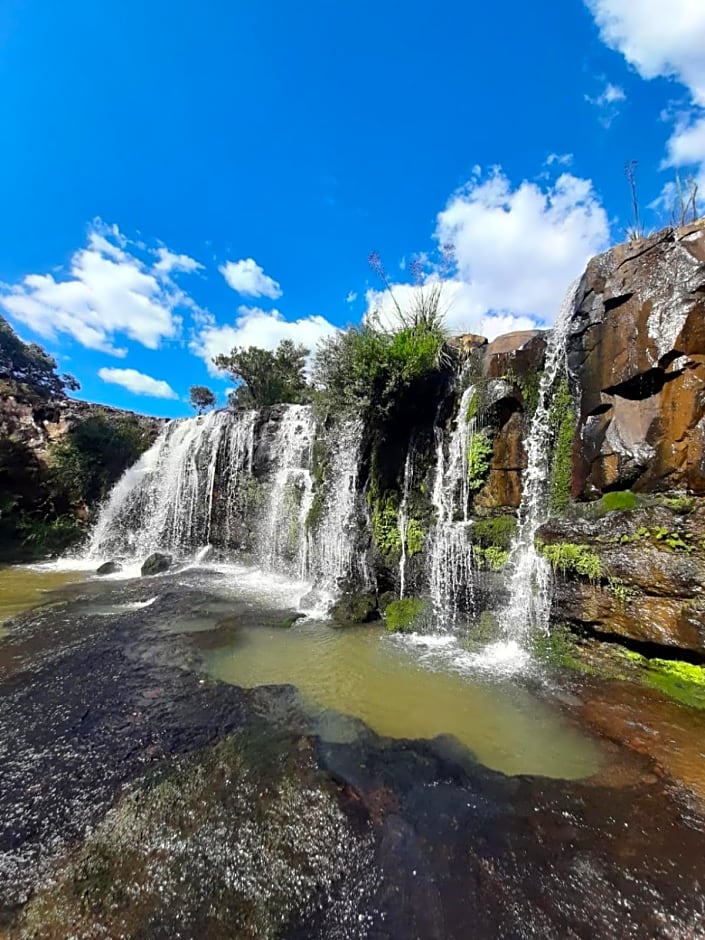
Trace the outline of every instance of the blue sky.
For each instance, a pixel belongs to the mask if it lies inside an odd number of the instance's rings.
[[[314,346],[319,337],[381,303],[366,257],[378,250],[403,300],[411,258],[420,256],[429,277],[438,277],[438,246],[453,243],[454,267],[447,275],[448,326],[493,336],[508,329],[550,323],[564,291],[592,254],[623,238],[630,221],[630,197],[623,170],[626,160],[638,159],[637,182],[646,227],[666,222],[675,172],[705,177],[705,3],[696,0],[548,0],[533,4],[405,3],[381,0],[245,3],[238,0],[126,0],[98,3],[93,0],[3,0],[0,9],[0,122],[6,133],[0,155],[0,308],[24,338],[40,341],[82,382],[81,397],[168,416],[186,414],[188,385],[206,382],[222,395],[230,383],[208,370],[211,356],[238,343],[273,346],[286,335]]]

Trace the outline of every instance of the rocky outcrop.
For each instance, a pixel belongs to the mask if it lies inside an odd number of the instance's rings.
[[[111,421],[128,419],[140,430],[151,444],[167,420],[112,407],[70,398],[57,399],[49,401],[31,402],[21,401],[12,396],[0,397],[0,437],[11,436],[17,442],[25,446],[41,460],[45,457],[49,446],[64,439],[74,428],[91,418],[99,417]]]
[[[608,491],[631,488],[641,493],[682,488],[693,493],[705,494],[705,226],[702,222],[612,249],[591,261],[580,284],[568,340],[568,360],[579,400],[578,446],[575,450],[573,496],[591,500]]]

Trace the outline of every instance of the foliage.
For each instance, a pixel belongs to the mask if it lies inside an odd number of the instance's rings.
[[[599,556],[586,545],[562,542],[553,544],[538,543],[537,547],[539,551],[549,562],[553,568],[565,575],[574,574],[595,581],[600,579],[602,575],[602,565]]]
[[[408,597],[390,602],[387,606],[384,614],[387,632],[404,632],[411,631],[417,626],[418,622],[425,610],[426,604],[422,599],[414,597]]]
[[[611,576],[608,579],[608,588],[620,604],[626,605],[630,599],[638,594],[636,589],[628,585],[621,577]]]
[[[468,403],[465,419],[466,423],[468,423],[477,417],[481,409],[482,397],[479,391],[474,391]]]
[[[401,552],[401,541],[398,524],[398,511],[396,503],[396,497],[392,494],[388,494],[376,500],[373,506],[372,519],[372,531],[374,540],[382,555],[389,556]]]
[[[424,325],[406,326],[394,332],[386,332],[369,324],[364,324],[333,335],[321,341],[314,356],[313,381],[318,393],[318,403],[328,412],[334,414],[358,414],[372,410],[377,417],[385,418],[390,414],[408,389],[416,382],[432,374],[438,369],[445,343],[445,335],[442,330]]]
[[[569,504],[572,481],[572,456],[576,419],[570,387],[567,379],[563,379],[559,384],[552,401],[549,419],[552,427],[554,438],[554,456],[551,471],[549,487],[549,504],[551,512],[558,513],[563,512]]]
[[[199,415],[205,410],[216,405],[216,397],[212,390],[207,387],[198,385],[190,386],[189,393],[189,402],[192,407],[197,410]]]
[[[506,550],[510,548],[516,529],[516,518],[510,514],[505,514],[492,517],[479,519],[474,522],[472,530],[473,543],[481,547],[495,547]]]
[[[105,498],[113,485],[126,469],[136,461],[149,445],[149,438],[136,421],[128,416],[110,419],[103,415],[97,414],[78,424],[71,429],[64,440],[52,445],[47,456],[52,475],[51,481],[53,488],[65,492],[73,503],[92,504]]]
[[[420,522],[413,518],[408,520],[406,531],[406,550],[409,557],[412,557],[422,551],[425,538],[424,532]]]
[[[482,547],[478,545],[473,545],[473,557],[478,567],[485,567],[495,571],[501,570],[507,563],[509,556],[508,550],[493,546]]]
[[[482,488],[489,474],[493,452],[493,443],[487,431],[482,430],[472,435],[468,447],[468,484],[470,491],[475,492]]]
[[[37,344],[26,344],[20,339],[7,321],[0,315],[0,383],[3,387],[3,393],[15,395],[22,400],[33,401],[65,397],[65,390],[76,391],[81,387],[76,379],[68,374],[57,374],[57,362]]]
[[[677,513],[688,514],[692,512],[695,508],[695,501],[692,497],[684,496],[672,496],[670,497],[663,497],[658,500],[661,504]]]
[[[310,398],[310,390],[306,379],[305,362],[309,352],[303,345],[296,345],[290,340],[282,340],[275,352],[254,346],[233,348],[229,355],[220,354],[213,359],[215,367],[226,372],[236,381],[241,383],[229,397],[231,407],[250,408],[259,408],[281,403],[306,403]]]

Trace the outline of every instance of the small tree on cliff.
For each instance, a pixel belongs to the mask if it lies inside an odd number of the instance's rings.
[[[216,395],[207,387],[198,385],[190,386],[189,395],[189,400],[192,407],[197,410],[199,415],[205,410],[212,407],[216,404]]]
[[[38,345],[33,343],[29,344],[23,342],[4,318],[0,316],[0,382],[4,386],[3,393],[15,395],[27,401],[46,400],[65,397],[65,390],[76,391],[80,388],[78,381],[70,374],[57,374],[57,362]]]
[[[229,355],[221,354],[215,357],[213,361],[217,368],[226,372],[236,381],[241,383],[235,391],[228,396],[231,407],[259,408],[280,403],[306,403],[310,398],[310,389],[306,378],[305,365],[309,350],[289,340],[282,340],[275,351],[267,350],[256,346],[234,348]]]

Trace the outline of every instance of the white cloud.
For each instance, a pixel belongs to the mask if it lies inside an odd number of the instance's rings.
[[[84,346],[120,357],[126,356],[126,349],[114,343],[118,336],[126,337],[151,349],[157,349],[163,340],[177,337],[181,328],[181,318],[177,312],[179,308],[192,306],[190,299],[173,285],[163,267],[164,255],[153,267],[141,260],[116,226],[108,226],[98,220],[90,227],[86,247],[73,253],[66,277],[56,277],[52,274],[30,274],[17,284],[0,286],[0,305],[13,318],[47,339],[56,340],[59,334],[67,334]],[[172,258],[177,258],[182,270],[185,257],[166,253]]]
[[[667,155],[665,165],[674,167],[691,166],[700,163],[705,164],[705,113],[695,117],[682,119],[678,124],[674,133],[667,144]]]
[[[283,296],[280,284],[264,273],[263,269],[251,257],[236,262],[228,261],[218,269],[232,289],[243,295],[254,297],[265,297],[275,300]]]
[[[696,104],[705,107],[705,56],[703,52],[705,32],[705,3],[700,0],[634,0],[585,0],[600,29],[601,37],[606,44],[621,53],[643,78],[650,79],[660,76],[676,78],[689,88]]]
[[[585,95],[585,100],[599,109],[600,115],[599,120],[604,127],[609,128],[613,121],[618,115],[620,110],[618,105],[626,100],[626,95],[623,88],[608,82],[601,93],[594,98],[589,95]]]
[[[558,164],[564,166],[569,166],[573,163],[574,156],[572,153],[564,154],[551,153],[546,160],[546,165],[550,167],[555,164]]]
[[[476,176],[451,197],[445,209],[438,214],[435,238],[439,246],[453,245],[454,276],[445,278],[441,304],[448,328],[453,332],[473,332],[492,338],[507,331],[530,329],[553,322],[570,283],[581,274],[589,258],[609,246],[609,220],[589,181],[564,173],[553,183],[522,182],[517,188],[497,169],[484,181]],[[387,291],[367,291],[368,316],[375,311],[384,325],[391,325],[399,322],[394,302]],[[394,284],[394,297],[402,310],[408,309],[416,288],[410,284]],[[426,280],[426,287],[440,277],[438,268]]]
[[[203,326],[191,343],[191,350],[205,362],[211,375],[219,375],[212,362],[213,357],[220,353],[228,353],[236,346],[254,346],[274,350],[283,339],[290,339],[305,346],[313,352],[320,339],[335,332],[337,328],[322,316],[311,316],[292,321],[285,320],[278,310],[265,311],[256,307],[240,306],[234,325],[218,325],[212,320]]]
[[[660,77],[676,79],[687,88],[691,98],[689,112],[677,114],[675,130],[667,144],[667,154],[662,166],[679,167],[693,167],[702,189],[705,184],[705,0],[638,0],[585,0],[600,29],[601,37],[605,43],[622,54],[645,80]],[[675,184],[667,183],[661,195],[652,205],[668,206]]]
[[[358,296],[357,292],[350,290],[346,297],[346,303],[352,304],[356,301]]]
[[[102,368],[98,370],[98,376],[107,383],[118,385],[136,394],[165,399],[178,399],[177,394],[166,381],[156,379],[134,369]]]
[[[156,253],[160,260],[154,266],[154,271],[159,273],[168,274],[174,271],[188,273],[193,273],[199,270],[203,269],[203,265],[194,259],[184,254],[179,254],[173,253],[163,246],[156,249]]]
[[[515,188],[501,171],[497,169],[485,181],[475,178],[451,197],[446,207],[438,216],[435,236],[439,245],[452,244],[454,248],[457,287],[449,317],[450,322],[460,322],[487,329],[487,317],[496,315],[537,318],[552,323],[568,286],[582,271],[589,258],[609,245],[609,227],[607,215],[589,181],[563,172],[554,183],[539,184],[525,180]]]

